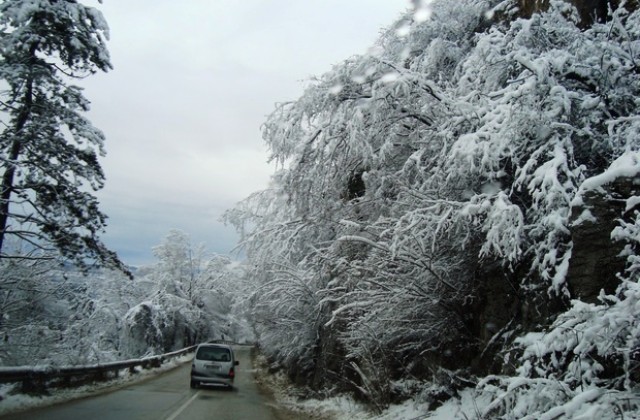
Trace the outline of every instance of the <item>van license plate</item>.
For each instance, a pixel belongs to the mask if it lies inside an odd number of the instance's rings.
[[[210,370],[216,370],[216,371],[220,370],[220,366],[218,365],[212,364],[208,364],[210,365],[206,365],[206,368]]]

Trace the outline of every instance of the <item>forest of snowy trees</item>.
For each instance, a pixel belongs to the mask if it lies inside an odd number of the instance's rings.
[[[212,339],[252,341],[252,333],[245,321],[245,302],[242,296],[246,294],[241,266],[227,257],[208,253],[204,247],[192,244],[188,235],[178,230],[171,230],[162,243],[153,249],[156,263],[138,268],[132,280],[120,272],[104,269],[92,271],[85,276],[73,267],[61,267],[50,262],[11,261],[0,265],[0,312],[3,316],[0,325],[0,366],[16,366],[40,364],[64,366],[86,365],[134,358],[165,353]]]
[[[492,401],[477,414],[483,418],[617,418],[640,413],[638,386],[640,359],[639,215],[640,131],[640,15],[634,2],[435,0],[408,14],[382,33],[378,42],[367,54],[351,57],[314,81],[297,101],[279,105],[264,125],[264,138],[279,169],[267,190],[255,193],[226,214],[226,220],[238,227],[247,256],[247,275],[258,283],[252,299],[252,313],[261,348],[272,364],[313,394],[350,392],[379,410],[412,394],[435,407],[469,386]]]

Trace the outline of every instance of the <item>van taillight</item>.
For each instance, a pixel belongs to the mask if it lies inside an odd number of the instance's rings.
[[[235,376],[235,372],[233,367],[232,367],[229,372],[229,376],[230,378],[234,378]]]

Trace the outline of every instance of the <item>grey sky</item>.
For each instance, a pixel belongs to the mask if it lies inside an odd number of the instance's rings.
[[[82,82],[87,98],[93,103],[89,119],[107,135],[107,157],[101,161],[107,177],[106,187],[99,193],[102,209],[109,217],[109,226],[103,240],[129,264],[143,264],[153,261],[151,248],[159,243],[172,227],[180,229],[191,235],[194,243],[204,242],[212,252],[229,253],[237,241],[235,232],[218,221],[223,212],[252,192],[265,188],[273,168],[267,164],[268,155],[261,138],[260,127],[277,102],[297,99],[311,76],[321,74],[351,55],[364,53],[374,42],[381,28],[390,25],[411,3],[407,0],[194,0],[180,2],[169,0],[105,0],[99,7],[112,30],[109,48],[115,69],[109,73],[92,76]]]

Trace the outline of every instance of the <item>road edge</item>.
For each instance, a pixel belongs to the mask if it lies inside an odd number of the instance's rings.
[[[291,392],[294,388],[284,377],[271,374],[268,370],[268,364],[265,358],[257,347],[253,346],[250,352],[251,363],[254,370],[254,379],[259,391],[270,400],[274,402],[273,407],[273,412],[278,420],[298,420],[302,417],[308,420],[335,420],[335,418],[326,413],[322,413],[308,410],[294,403],[294,397]]]

